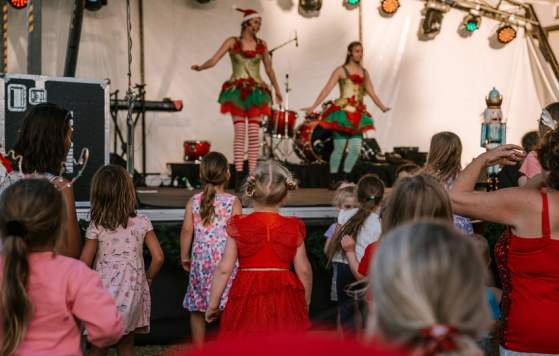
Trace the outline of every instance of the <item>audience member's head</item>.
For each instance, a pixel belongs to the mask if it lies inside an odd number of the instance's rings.
[[[266,206],[274,206],[282,204],[285,200],[289,191],[294,191],[297,187],[296,183],[292,176],[291,172],[279,162],[272,160],[265,160],[267,161],[258,162],[253,175],[248,177],[243,189],[245,198],[248,198],[255,203]]]
[[[341,250],[340,243],[344,235],[348,235],[355,239],[364,225],[367,219],[378,207],[382,201],[384,196],[384,183],[375,174],[367,174],[358,181],[356,189],[356,196],[359,207],[358,211],[345,223],[333,237],[327,248],[326,254],[330,261],[337,252]]]
[[[425,172],[432,175],[438,179],[443,183],[447,183],[449,179],[454,179],[461,170],[461,165],[462,145],[459,137],[454,133],[445,131],[435,134],[431,139],[431,141],[425,169]]]
[[[420,169],[420,168],[417,164],[413,163],[405,163],[399,166],[398,166],[395,172],[396,180],[397,181],[402,178],[411,176],[412,175],[417,173]]]
[[[452,211],[450,201],[447,193],[439,182],[432,176],[425,174],[418,174],[413,176],[403,178],[399,180],[385,202],[381,215],[381,220],[383,233],[387,233],[392,229],[404,223],[424,218],[432,218],[441,219],[450,222],[452,221]]]
[[[536,149],[537,146],[539,141],[539,136],[537,131],[529,131],[523,136],[521,140],[521,144],[523,148],[524,151],[528,153]]]
[[[547,180],[547,186],[554,189],[559,189],[559,130],[554,130],[548,132],[543,138],[537,150],[537,155],[543,169],[549,172]]]
[[[355,191],[356,185],[352,183],[345,183],[339,186],[335,193],[332,201],[332,205],[336,207],[338,211],[351,209],[357,207],[357,204],[355,195]]]
[[[539,137],[543,138],[547,132],[551,131],[559,127],[559,101],[554,103],[550,104],[543,109],[539,121]]]
[[[10,355],[23,340],[26,328],[31,318],[32,307],[26,288],[30,272],[28,253],[54,250],[55,243],[60,238],[62,231],[61,227],[65,216],[65,205],[61,194],[52,183],[45,179],[22,179],[8,187],[0,197],[0,237],[2,241],[3,270],[2,283],[0,290],[0,309],[6,312],[0,314],[2,318],[3,337],[1,342],[0,355]]]
[[[481,355],[474,340],[490,326],[490,317],[485,295],[485,268],[472,242],[456,231],[449,223],[423,221],[405,225],[393,230],[385,236],[374,258],[372,269],[376,272],[369,275],[372,288],[373,305],[370,311],[367,329],[367,334],[377,336],[386,341],[404,345],[413,351],[421,351],[417,354],[442,355]]]
[[[136,216],[136,197],[135,188],[132,179],[127,171],[122,167],[118,165],[107,165],[99,168],[92,178],[90,191],[91,205],[91,223],[113,230],[119,227],[127,228],[130,217]]]
[[[214,200],[217,193],[216,187],[224,186],[230,178],[229,164],[225,156],[221,153],[212,151],[205,155],[200,165],[200,174],[201,180],[204,185],[203,196],[200,206],[200,216],[204,225],[210,225],[215,215]]]
[[[55,175],[59,175],[71,144],[71,140],[72,130],[70,125],[71,115],[69,111],[62,108],[57,105],[49,103],[43,103],[30,107],[25,114],[14,148],[16,154],[22,156],[22,168],[25,173],[49,173]]]

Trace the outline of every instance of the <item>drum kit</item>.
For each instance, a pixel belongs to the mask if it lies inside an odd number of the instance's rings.
[[[330,155],[333,150],[332,132],[319,125],[320,119],[320,114],[313,113],[305,115],[304,122],[297,125],[298,113],[289,109],[289,76],[286,74],[285,90],[286,96],[285,101],[285,105],[280,106],[279,110],[273,110],[271,115],[265,119],[262,125],[264,133],[262,143],[262,155],[265,157],[285,161],[294,153],[300,159],[306,163],[321,163],[328,162]]]

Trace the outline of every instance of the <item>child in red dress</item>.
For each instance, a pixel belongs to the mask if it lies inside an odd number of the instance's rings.
[[[308,309],[312,285],[312,271],[304,247],[305,227],[300,219],[293,217],[285,217],[279,214],[279,208],[286,201],[288,192],[295,189],[296,185],[287,169],[275,161],[266,161],[257,165],[254,175],[249,177],[245,189],[246,196],[251,199],[254,212],[248,215],[239,215],[232,217],[228,224],[228,237],[223,258],[220,262],[214,275],[206,317],[207,322],[215,321],[219,312],[219,301],[238,257],[239,263],[237,274],[230,291],[228,302],[221,317],[220,332],[222,336],[232,335],[261,334],[280,332],[300,332],[309,328]],[[293,264],[295,274],[290,270]]]

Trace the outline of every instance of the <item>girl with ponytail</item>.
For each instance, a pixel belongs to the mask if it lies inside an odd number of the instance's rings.
[[[0,258],[0,355],[80,355],[80,324],[86,327],[88,340],[97,347],[109,345],[118,340],[122,334],[122,319],[110,295],[104,290],[96,273],[77,260],[55,254],[53,249],[63,233],[66,214],[63,196],[48,179],[22,179],[7,187],[0,198],[0,238],[3,245]]]
[[[341,244],[343,237],[350,238],[354,241],[355,258],[358,263],[363,258],[366,247],[377,240],[381,232],[381,227],[378,209],[384,195],[384,183],[375,175],[369,174],[362,177],[358,182],[356,189],[356,196],[359,208],[345,210],[340,212],[338,219],[338,225],[334,236],[329,240],[325,249],[329,261],[333,263],[333,267],[336,271],[337,275],[336,285],[341,324],[344,329],[354,329],[355,325],[354,314],[354,300],[345,292],[345,288],[356,280],[353,274],[352,268],[344,251]]]
[[[232,216],[240,214],[242,209],[240,201],[233,195],[225,193],[224,189],[230,177],[229,164],[225,156],[217,152],[210,152],[203,159],[200,166],[200,174],[204,187],[203,192],[194,195],[186,205],[184,221],[180,239],[182,264],[184,269],[190,273],[189,284],[184,300],[183,305],[191,314],[190,319],[193,343],[199,346],[204,343],[206,324],[203,316],[208,307],[210,288],[215,270],[223,255],[227,238],[226,223]],[[219,308],[223,309],[227,300],[229,286],[221,299]]]

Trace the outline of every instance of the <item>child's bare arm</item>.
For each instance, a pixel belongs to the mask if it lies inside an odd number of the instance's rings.
[[[147,272],[146,271],[146,276],[149,284],[151,285],[151,282],[160,269],[163,264],[164,260],[164,254],[153,230],[147,232],[144,240],[147,247],[151,256],[151,262]]]
[[[184,219],[180,235],[180,256],[182,265],[184,270],[189,271],[190,269],[190,253],[192,241],[194,226],[193,228],[192,205],[192,200],[189,200],[186,206],[185,211]]]
[[[308,306],[311,300],[312,286],[312,269],[307,256],[304,243],[302,243],[298,248],[294,260],[294,266],[295,272],[297,276],[301,281],[305,290],[305,297]]]
[[[232,216],[233,214],[233,216],[242,214],[242,205],[239,199],[237,198],[235,198],[233,205]]]
[[[86,239],[83,249],[81,253],[80,260],[90,267],[92,267],[93,262],[96,255],[97,250],[98,246],[98,240],[96,239]]]
[[[346,255],[347,260],[351,271],[354,276],[357,280],[363,279],[366,276],[364,276],[358,272],[359,265],[359,261],[357,259],[355,248],[356,243],[354,239],[348,235],[343,236],[341,241],[341,245]]]
[[[210,291],[210,296],[208,306],[206,313],[206,321],[211,322],[216,319],[219,308],[220,301],[230,276],[232,274],[237,258],[237,248],[235,240],[228,236],[225,248],[224,254],[215,271]]]

